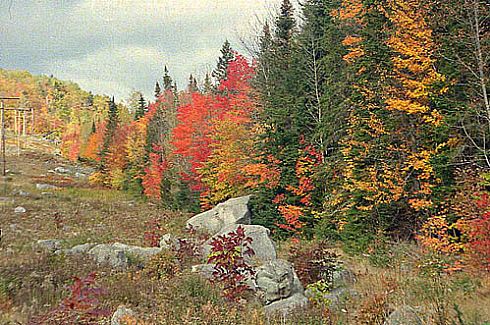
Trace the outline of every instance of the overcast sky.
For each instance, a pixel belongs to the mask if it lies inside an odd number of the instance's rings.
[[[209,69],[213,68],[223,42],[228,38],[235,48],[240,48],[239,38],[250,38],[258,17],[262,19],[277,6],[280,0],[0,0],[0,67],[6,69],[24,69],[36,74],[52,74],[61,79],[76,81],[84,89],[103,94],[114,95],[121,99],[127,98],[132,90],[141,90],[152,98],[155,81],[163,75],[163,65],[167,64],[171,73],[182,88],[186,85],[189,73],[197,73],[200,77]]]

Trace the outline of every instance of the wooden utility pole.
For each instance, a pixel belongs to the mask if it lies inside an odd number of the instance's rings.
[[[6,146],[5,125],[5,111],[9,108],[5,108],[5,104],[4,101],[9,100],[20,100],[20,97],[0,97],[0,111],[1,109],[0,116],[0,138],[1,136],[0,142],[1,146],[2,162],[2,176],[6,176]]]

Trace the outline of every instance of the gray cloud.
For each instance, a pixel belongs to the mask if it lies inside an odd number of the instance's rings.
[[[161,77],[164,63],[168,65],[171,72],[181,86],[185,86],[189,72],[202,73],[214,65],[223,41],[229,38],[235,47],[240,48],[238,36],[250,34],[256,16],[262,17],[280,0],[78,0],[0,0],[0,67],[10,69],[25,69],[34,73],[51,74],[80,83],[83,88],[99,93],[113,94],[119,97],[127,97],[131,90],[142,90],[151,98],[156,79]]]

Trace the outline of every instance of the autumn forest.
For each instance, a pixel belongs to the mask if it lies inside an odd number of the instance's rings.
[[[294,266],[305,288],[315,292],[304,320],[292,320],[291,324],[489,324],[490,296],[488,278],[490,260],[490,4],[484,0],[304,0],[297,6],[283,0],[274,16],[265,20],[258,34],[239,45],[224,41],[216,66],[200,79],[190,70],[188,84],[179,88],[172,75],[172,66],[163,64],[159,80],[148,80],[155,88],[152,99],[136,91],[125,102],[84,91],[74,83],[18,71],[0,70],[0,92],[20,96],[23,105],[34,108],[35,118],[29,132],[57,144],[63,160],[93,168],[86,185],[99,191],[116,191],[150,206],[172,213],[194,214],[207,211],[228,200],[250,195],[251,224],[265,227]],[[239,230],[214,242],[208,262],[226,265],[213,272],[225,285],[224,298],[238,314],[256,315],[248,318],[235,315],[234,323],[261,324],[257,315],[240,308],[240,300],[246,290],[241,283],[250,270],[240,250],[226,251],[234,241],[246,248],[249,242]],[[348,298],[360,304],[351,315],[349,304],[336,310],[330,294],[336,290],[325,276],[333,258],[356,265],[357,285],[374,280],[376,292],[358,290]],[[397,309],[389,290],[407,293],[409,288],[420,286],[427,291],[412,294],[422,307],[404,313],[418,313],[422,320],[390,321]],[[414,277],[389,275],[378,270],[394,268],[402,259],[400,254],[412,257]],[[145,222],[145,237],[149,246],[157,246],[166,222]],[[453,295],[461,288],[479,302],[480,315]],[[164,315],[170,324],[193,324],[171,313]],[[222,315],[213,320],[201,318],[196,324],[226,324]],[[13,113],[6,111],[7,132],[14,131]],[[154,260],[149,269],[170,265]],[[144,324],[144,315],[126,324]],[[220,306],[209,303],[207,307],[217,314]],[[0,312],[2,307],[2,278],[0,270]]]

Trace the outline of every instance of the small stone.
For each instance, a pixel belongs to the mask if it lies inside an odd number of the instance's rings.
[[[57,173],[62,174],[66,174],[70,173],[70,170],[60,166],[61,167],[57,167],[53,170]]]
[[[20,214],[26,213],[27,211],[24,207],[20,206],[18,208],[17,206],[14,210],[15,213]]]
[[[59,188],[55,186],[50,184],[36,184],[36,189],[39,190],[43,191],[44,190],[52,190],[57,189]]]

